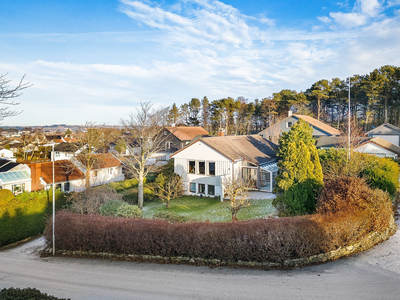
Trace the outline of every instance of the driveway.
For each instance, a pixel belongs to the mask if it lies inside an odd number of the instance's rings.
[[[400,234],[397,233],[387,241],[366,252],[358,254],[352,257],[321,265],[286,271],[266,271],[239,269],[198,267],[179,265],[167,265],[87,259],[75,259],[58,257],[40,258],[36,251],[44,245],[43,237],[16,248],[0,252],[0,288],[11,287],[34,287],[53,296],[75,299],[203,299],[362,299],[400,299]]]

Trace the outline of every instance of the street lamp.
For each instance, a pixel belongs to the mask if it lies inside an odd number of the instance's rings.
[[[52,204],[52,251],[53,257],[55,254],[55,167],[54,160],[55,162],[54,147],[55,143],[50,143],[52,144],[47,144],[43,146],[51,146],[52,148],[51,156],[52,160],[52,199],[53,197]]]

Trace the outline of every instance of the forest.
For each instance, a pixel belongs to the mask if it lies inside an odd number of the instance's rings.
[[[215,133],[220,128],[224,129],[226,134],[254,134],[287,117],[289,109],[296,114],[311,116],[340,130],[344,130],[349,116],[349,80],[350,78],[350,113],[352,124],[365,132],[384,123],[390,123],[396,126],[400,125],[400,67],[385,65],[365,75],[354,75],[348,78],[321,79],[314,83],[306,91],[299,91],[284,89],[267,97],[250,101],[242,96],[235,99],[230,97],[210,101],[206,96],[201,99],[192,98],[189,103],[184,103],[179,107],[174,103],[169,111],[169,122],[179,126],[201,126],[211,133]]]

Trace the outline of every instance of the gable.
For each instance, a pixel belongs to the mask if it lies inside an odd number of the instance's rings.
[[[176,158],[194,159],[199,160],[206,160],[233,161],[216,150],[206,144],[200,140],[196,142],[187,146],[179,151],[178,151],[171,155],[171,157]]]

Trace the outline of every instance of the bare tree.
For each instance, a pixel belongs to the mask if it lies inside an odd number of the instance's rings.
[[[232,221],[237,221],[237,215],[239,211],[243,208],[250,206],[251,204],[249,200],[249,191],[250,183],[241,178],[238,178],[234,180],[230,178],[226,178],[224,181],[224,197],[229,198],[230,202],[228,207],[231,212],[232,216]]]
[[[21,91],[27,88],[33,85],[29,83],[23,83],[25,76],[25,74],[22,78],[17,86],[13,88],[8,85],[11,81],[6,79],[7,73],[0,76],[0,104],[10,105],[12,106],[17,105],[20,103],[13,100],[21,95]],[[20,112],[14,110],[10,110],[8,106],[4,108],[0,108],[0,121],[7,117],[18,115]]]
[[[178,197],[182,195],[183,193],[183,185],[180,176],[174,173],[167,177],[162,174],[162,173],[157,177],[156,182],[157,186],[156,187],[154,193],[157,196],[164,202],[166,202],[166,207],[169,208],[169,201]]]
[[[148,164],[148,160],[151,156],[160,151],[165,147],[165,142],[169,135],[165,133],[164,128],[167,124],[168,108],[154,108],[152,102],[142,102],[139,108],[137,108],[135,113],[131,114],[127,120],[120,120],[125,129],[126,133],[125,139],[127,148],[131,155],[125,160],[125,166],[130,173],[135,177],[137,177],[139,182],[138,187],[138,207],[143,210],[143,182],[148,173],[155,170],[156,166]]]

